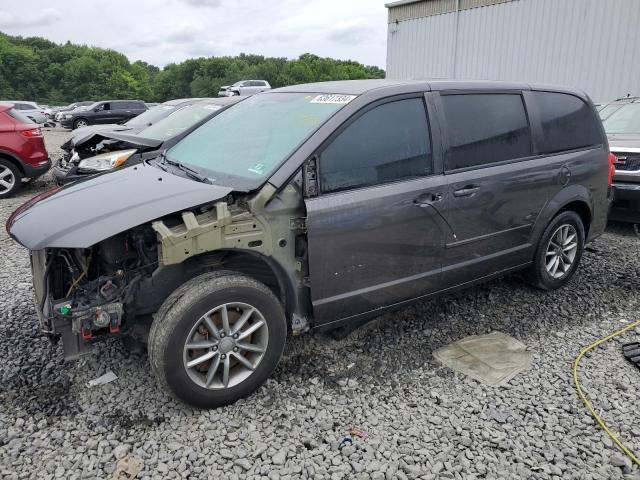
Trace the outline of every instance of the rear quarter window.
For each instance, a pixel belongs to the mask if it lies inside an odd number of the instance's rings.
[[[542,139],[538,146],[539,153],[548,154],[577,149],[603,144],[603,139],[598,117],[592,108],[580,98],[573,95],[553,92],[532,92],[532,97],[537,104],[542,130]]]
[[[15,108],[12,108],[8,110],[7,109],[6,113],[18,121],[22,123],[29,124],[35,123],[27,116]]]

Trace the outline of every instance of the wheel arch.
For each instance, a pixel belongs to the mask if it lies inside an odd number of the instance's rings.
[[[582,221],[585,233],[585,239],[588,238],[590,228],[592,220],[592,214],[591,209],[585,201],[581,200],[575,200],[570,202],[561,208],[556,215],[564,211],[572,211],[578,214]]]
[[[230,271],[245,275],[266,285],[282,303],[286,316],[287,325],[290,329],[292,314],[295,310],[297,295],[291,278],[276,261],[258,252],[241,249],[222,249],[203,253],[190,257],[180,264],[164,268],[157,274],[165,278],[161,279],[157,277],[157,285],[164,285],[168,290],[173,291],[184,283],[202,274],[215,271]],[[157,292],[153,292],[161,297],[171,292]]]
[[[6,150],[0,149],[0,159],[4,159],[9,161],[19,170],[22,175],[27,174],[22,163],[16,155]]]
[[[583,222],[585,233],[585,238],[588,238],[589,229],[593,220],[592,197],[589,191],[585,186],[579,185],[572,185],[562,189],[547,203],[537,218],[532,233],[532,241],[533,245],[537,245],[547,225],[560,213],[564,211],[573,211],[579,215]]]

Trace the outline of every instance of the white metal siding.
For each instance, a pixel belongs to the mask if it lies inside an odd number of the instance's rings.
[[[584,89],[595,101],[603,101],[629,94],[640,95],[640,0],[516,0],[506,3],[392,23],[388,24],[387,77],[398,79],[423,79],[428,78],[483,79],[566,85]],[[456,23],[458,23],[458,33],[456,42]]]

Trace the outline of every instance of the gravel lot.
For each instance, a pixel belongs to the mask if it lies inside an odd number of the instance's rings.
[[[229,407],[210,411],[195,411],[173,401],[155,386],[145,354],[129,353],[118,341],[101,346],[95,355],[77,363],[63,364],[61,345],[53,345],[38,334],[27,252],[0,231],[0,291],[5,306],[0,315],[0,478],[111,478],[118,460],[132,454],[145,462],[139,477],[169,478],[370,479],[438,478],[639,479],[638,471],[616,466],[625,460],[584,409],[571,384],[571,362],[582,346],[638,318],[640,241],[630,226],[615,225],[584,255],[583,264],[570,288],[544,295],[512,277],[387,315],[339,342],[319,334],[290,339],[284,358],[274,376],[256,394]],[[596,408],[633,451],[640,452],[639,371],[625,362],[615,340],[584,359],[580,376]],[[435,349],[468,335],[494,331],[509,333],[529,346],[534,354],[533,367],[501,388],[485,387],[438,364],[431,355]],[[13,209],[46,186],[46,178],[26,187],[17,198],[0,201],[0,220],[2,224]],[[115,383],[87,389],[86,382],[111,370],[119,376]],[[53,158],[67,133],[53,130],[45,134]],[[358,427],[368,432],[367,438],[349,437],[349,427]],[[640,330],[626,335],[621,341],[640,341]],[[339,448],[345,436],[353,442]]]

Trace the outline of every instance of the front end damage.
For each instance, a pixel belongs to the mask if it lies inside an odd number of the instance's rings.
[[[269,184],[255,194],[229,195],[224,200],[166,215],[105,239],[87,248],[45,248],[31,251],[34,287],[42,331],[54,339],[62,338],[65,359],[72,360],[90,352],[93,343],[115,336],[131,336],[145,342],[152,317],[172,291],[188,280],[204,273],[217,270],[232,270],[252,276],[271,288],[282,299],[293,334],[307,330],[310,311],[306,281],[306,237],[302,218],[304,209],[299,186],[293,183],[278,193]]]
[[[131,333],[132,325],[124,322],[125,314],[132,316],[136,314],[135,304],[141,280],[152,273],[157,266],[157,249],[154,232],[149,227],[140,227],[105,240],[90,248],[82,249],[45,249],[30,252],[38,312],[42,331],[54,338],[62,337],[66,359],[74,359],[90,351],[90,345],[95,341],[114,334]]]

